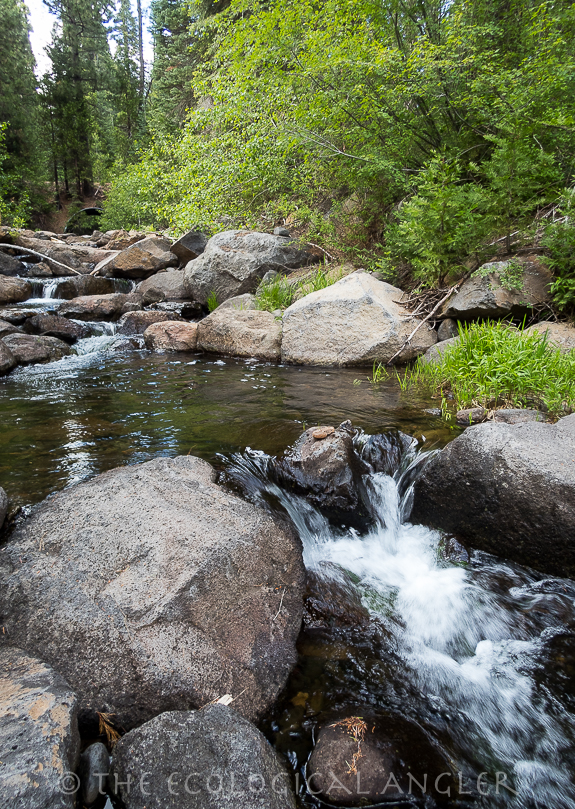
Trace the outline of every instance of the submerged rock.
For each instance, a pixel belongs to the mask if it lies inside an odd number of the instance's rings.
[[[296,809],[288,774],[278,755],[260,731],[231,708],[217,703],[196,711],[175,711],[164,713],[125,735],[117,744],[114,751],[111,785],[118,785],[117,793],[127,809],[232,809]],[[142,789],[142,776],[147,775]]]
[[[270,312],[255,310],[247,310],[243,311],[219,307],[198,324],[198,348],[204,351],[231,356],[250,357],[271,361],[279,361],[281,354],[281,323]]]
[[[191,455],[114,469],[80,485],[66,489],[43,504],[0,550],[0,612],[6,632],[0,635],[0,643],[20,643],[52,664],[73,686],[85,710],[113,713],[119,724],[127,729],[166,710],[196,708],[227,693],[235,697],[234,707],[247,718],[257,719],[278,696],[296,659],[295,645],[303,612],[304,572],[300,542],[288,528],[280,528],[265,512],[215,484],[215,472],[208,463]]]
[[[18,364],[23,365],[56,361],[72,353],[67,343],[54,337],[23,334],[12,334],[2,338],[2,342],[9,348]]]
[[[520,316],[526,313],[532,306],[549,302],[549,286],[552,281],[552,273],[535,257],[517,257],[507,261],[496,261],[483,265],[472,277],[465,281],[457,293],[448,300],[440,311],[440,317],[466,320],[491,317],[500,318],[509,315]],[[512,281],[506,280],[506,275],[514,271],[514,265],[518,268],[517,279]]]
[[[254,292],[262,278],[268,270],[276,270],[284,272],[307,265],[318,259],[312,248],[285,237],[250,231],[237,230],[218,233],[209,240],[203,254],[186,265],[185,272],[185,283],[190,297],[205,305],[210,295],[215,294],[217,301],[221,303],[229,298],[247,293]]]
[[[0,304],[11,303],[17,303],[22,302],[28,299],[32,296],[32,286],[28,281],[18,278],[14,278],[4,275],[0,275]]]
[[[513,425],[490,422],[470,427],[431,460],[415,485],[415,499],[411,519],[454,534],[460,542],[558,576],[572,577],[575,572],[575,414],[561,419],[557,424],[529,423]]]
[[[78,760],[80,742],[77,721],[77,699],[63,678],[42,661],[17,648],[6,647],[0,650],[0,747],[1,751],[0,774],[0,804],[7,809],[71,809],[76,806],[77,781],[74,773]]]
[[[398,302],[403,294],[400,290],[365,273],[352,273],[331,286],[307,295],[286,309],[283,316],[282,361],[295,364],[337,366],[370,365],[375,362],[389,362],[418,324]],[[437,341],[437,333],[425,323],[418,331],[396,361],[405,362],[424,352]]]
[[[198,323],[192,323],[178,322],[171,320],[154,324],[148,327],[144,333],[144,339],[147,348],[154,351],[179,352],[195,351],[197,344],[197,333]]]
[[[165,321],[176,321],[181,320],[180,316],[170,312],[152,311],[136,311],[123,314],[118,323],[117,334],[129,336],[144,334],[147,328],[153,324]]]
[[[379,804],[418,803],[431,793],[441,806],[443,800],[439,790],[456,789],[456,780],[448,764],[417,725],[399,716],[376,716],[370,706],[359,707],[351,714],[336,714],[323,721],[314,749],[307,766],[306,778],[309,790],[331,805],[342,806],[357,806]],[[437,794],[432,794],[435,783]]]
[[[17,361],[9,346],[5,344],[4,340],[0,338],[0,376],[8,373],[17,365]]]

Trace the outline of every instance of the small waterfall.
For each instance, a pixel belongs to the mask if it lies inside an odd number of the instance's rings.
[[[575,587],[567,580],[544,580],[527,570],[479,554],[470,567],[450,562],[443,555],[441,533],[407,522],[414,480],[426,457],[411,445],[392,474],[374,473],[363,476],[365,498],[374,522],[364,535],[353,529],[334,528],[326,518],[302,497],[286,491],[269,480],[269,456],[249,450],[229,460],[228,474],[252,501],[273,510],[280,504],[290,517],[302,540],[305,566],[317,576],[336,580],[354,588],[376,624],[382,625],[403,665],[396,676],[424,701],[431,701],[448,720],[444,733],[450,738],[445,749],[460,771],[505,771],[512,790],[477,798],[481,808],[506,807],[514,809],[574,809],[575,793],[572,775],[575,716],[537,684],[535,673],[545,640],[569,626],[567,618],[559,631],[557,615],[530,617],[526,605],[533,603],[539,590],[566,593],[562,603],[573,622]],[[515,582],[502,592],[498,589],[500,580]]]
[[[43,288],[41,297],[45,299],[53,299],[57,297],[55,294],[58,288],[60,281],[58,280],[51,280],[43,285]]]

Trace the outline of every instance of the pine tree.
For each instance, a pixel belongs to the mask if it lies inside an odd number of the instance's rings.
[[[114,125],[115,135],[115,154],[125,163],[134,155],[137,138],[143,134],[144,126],[144,100],[145,80],[141,39],[140,20],[136,20],[131,10],[130,0],[121,0],[115,23],[115,30],[113,36],[117,43],[114,59],[115,70],[114,103],[116,110]]]

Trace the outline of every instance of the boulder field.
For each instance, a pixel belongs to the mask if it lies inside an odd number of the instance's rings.
[[[185,710],[203,705],[228,693],[234,697],[234,709],[249,719],[257,719],[275,700],[296,660],[295,643],[302,619],[304,576],[301,543],[289,527],[277,525],[265,512],[216,485],[214,468],[199,458],[184,456],[115,469],[46,500],[0,550],[0,612],[4,629],[0,644],[20,645],[53,666],[77,693],[81,709],[90,716],[96,711],[115,714],[117,722],[126,730],[166,710]]]

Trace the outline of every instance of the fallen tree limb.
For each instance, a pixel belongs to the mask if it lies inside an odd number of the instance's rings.
[[[398,351],[394,354],[386,364],[390,366],[393,362],[403,351],[409,344],[414,336],[424,323],[430,319],[437,311],[444,302],[448,300],[451,296],[459,287],[468,276],[468,274],[448,290],[445,296],[440,299],[439,301],[424,319],[420,321],[413,331],[412,331]]]
[[[34,250],[16,245],[12,245],[3,243],[0,243],[0,248],[9,248],[35,256],[59,266],[67,270],[71,273],[81,276],[84,274],[48,256]]]

